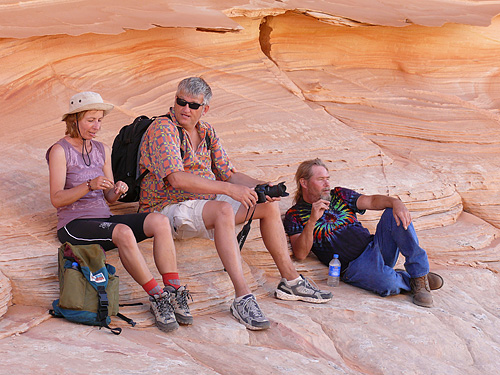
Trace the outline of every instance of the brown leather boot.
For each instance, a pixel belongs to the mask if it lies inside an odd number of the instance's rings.
[[[427,276],[428,281],[430,290],[435,290],[439,289],[443,286],[444,282],[443,278],[440,275],[433,272],[429,272]]]
[[[444,281],[442,277],[438,274],[433,272],[429,272],[427,275],[430,291],[439,289],[444,285]],[[399,268],[394,270],[399,272],[403,272],[406,270]],[[401,293],[406,294],[404,293],[408,293],[402,289]]]
[[[433,300],[430,289],[427,275],[421,277],[415,278],[411,278],[410,281],[411,290],[413,295],[413,303],[420,306],[425,307],[433,307]]]

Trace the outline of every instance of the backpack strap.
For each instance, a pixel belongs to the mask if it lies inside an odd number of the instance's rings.
[[[136,322],[131,319],[120,313],[117,313],[117,317],[118,317],[128,323],[133,327],[135,327],[136,323]]]
[[[128,323],[133,327],[135,327],[136,323],[136,322],[124,315],[118,312],[116,316]],[[130,306],[137,306],[141,305],[142,307],[143,303],[141,302],[136,302],[138,303],[133,303],[119,304],[119,307]]]
[[[180,143],[180,149],[181,159],[185,158],[184,157],[184,150],[182,149],[182,145],[184,137],[182,129],[180,126],[176,126],[179,135]]]
[[[109,329],[111,332],[112,333],[116,335],[120,335],[122,331],[122,328],[118,327],[112,328],[107,325],[104,325],[98,328],[101,329],[103,327]]]
[[[108,316],[108,310],[109,302],[107,294],[104,286],[97,286],[98,298],[97,318],[100,323],[101,321],[101,326],[103,326],[107,316]]]
[[[103,327],[109,329],[113,334],[118,335],[122,332],[122,328],[118,327],[114,328],[109,327],[106,323],[106,319],[108,315],[108,310],[109,302],[107,294],[104,286],[98,286],[97,289],[98,295],[98,299],[97,318],[100,323],[100,329]]]

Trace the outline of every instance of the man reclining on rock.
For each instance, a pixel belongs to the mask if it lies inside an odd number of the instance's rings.
[[[212,94],[211,89],[202,78],[192,77],[183,80],[179,83],[174,102],[168,116],[157,118],[150,126],[144,136],[139,164],[140,173],[150,170],[141,183],[139,206],[141,212],[159,211],[170,219],[174,236],[178,239],[196,237],[213,239],[220,258],[234,286],[236,298],[231,306],[231,313],[250,330],[268,329],[271,324],[260,309],[244,278],[238,244],[235,233],[235,225],[243,222],[249,209],[255,206],[258,198],[254,188],[262,182],[235,171],[212,126],[200,119],[209,109],[209,104]],[[289,300],[301,300],[317,303],[328,302],[332,297],[331,293],[318,290],[296,271],[288,253],[286,237],[283,229],[277,197],[266,202],[258,204],[253,218],[260,219],[260,229],[265,246],[272,256],[282,277],[276,291],[277,298]]]
[[[303,161],[298,168],[295,177],[297,188],[294,205],[287,211],[284,221],[285,231],[289,236],[295,258],[303,259],[312,251],[323,264],[328,265],[334,254],[338,254],[341,262],[341,279],[345,282],[384,296],[399,294],[403,291],[412,291],[414,304],[425,307],[433,307],[433,299],[430,290],[439,289],[443,284],[443,279],[438,275],[429,271],[429,264],[426,252],[419,246],[410,213],[404,204],[398,199],[382,195],[362,195],[352,190],[340,187],[330,189],[329,175],[326,165],[319,159]],[[356,213],[362,214],[367,210],[385,210],[373,236],[357,219]],[[405,257],[405,270],[393,270],[400,253]]]

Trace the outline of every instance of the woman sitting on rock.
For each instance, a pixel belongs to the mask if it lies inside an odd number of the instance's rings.
[[[189,294],[185,287],[181,286],[177,269],[175,249],[168,218],[158,213],[143,213],[120,215],[112,215],[107,203],[113,203],[128,190],[127,184],[122,181],[114,182],[111,165],[111,149],[95,139],[100,129],[103,117],[113,109],[113,105],[104,103],[100,95],[93,92],[81,92],[71,98],[68,111],[61,119],[66,122],[66,135],[48,149],[46,157],[49,166],[50,182],[50,199],[58,214],[57,234],[61,243],[68,242],[74,245],[99,244],[105,251],[118,247],[120,260],[127,271],[144,289],[148,294],[156,324],[161,330],[170,331],[178,328],[178,324],[192,324],[192,318],[187,302]],[[165,285],[162,290],[148,268],[137,243],[154,236],[153,252],[156,265]]]

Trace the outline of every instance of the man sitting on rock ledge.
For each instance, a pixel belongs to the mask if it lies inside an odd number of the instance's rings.
[[[235,233],[235,225],[244,222],[248,208],[255,206],[258,199],[254,187],[262,182],[235,171],[212,126],[200,119],[209,109],[209,104],[212,94],[211,89],[202,78],[192,77],[181,81],[176,92],[174,105],[167,116],[157,118],[150,126],[145,134],[139,163],[140,173],[149,170],[142,182],[139,208],[141,212],[158,211],[169,217],[175,239],[197,237],[213,239],[220,258],[234,286],[236,298],[231,306],[231,313],[250,330],[269,329],[270,323],[260,309],[244,278],[238,244]],[[283,228],[277,199],[268,198],[268,202],[256,205],[254,217],[260,220],[260,229],[265,246],[272,256],[282,277],[276,291],[277,298],[288,300],[300,300],[317,303],[328,302],[332,297],[331,293],[320,291],[296,271],[288,252],[285,232]]]
[[[293,252],[296,258],[303,259],[312,251],[323,264],[328,265],[334,254],[338,254],[341,262],[341,279],[345,282],[384,296],[399,294],[403,291],[412,291],[414,304],[425,307],[433,307],[433,299],[430,290],[439,289],[443,284],[443,279],[438,275],[429,271],[429,265],[426,252],[419,246],[410,213],[404,204],[399,199],[381,195],[362,195],[352,190],[340,187],[330,189],[329,174],[326,166],[319,158],[302,162],[297,170],[295,177],[297,188],[294,205],[287,211],[284,221],[285,229],[290,238]],[[363,214],[367,209],[384,211],[373,236],[357,219],[356,214]],[[405,270],[393,270],[400,253],[405,257]]]

